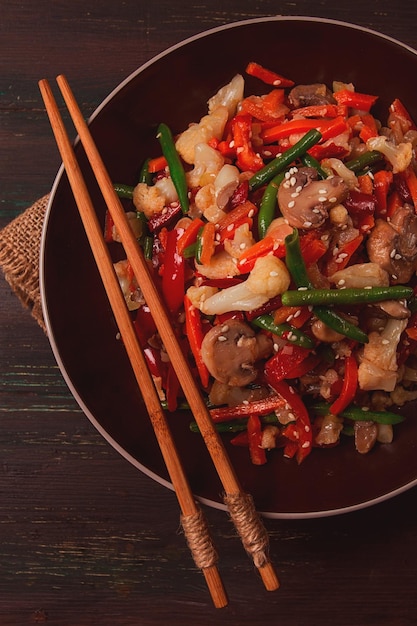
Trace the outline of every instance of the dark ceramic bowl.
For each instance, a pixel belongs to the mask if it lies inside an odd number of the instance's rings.
[[[398,96],[417,120],[417,101],[414,82],[409,78],[417,74],[417,52],[401,43],[372,31],[351,25],[327,20],[295,17],[277,17],[230,24],[193,37],[161,54],[141,67],[112,92],[91,117],[91,130],[113,181],[135,184],[141,161],[157,151],[155,129],[162,120],[176,132],[183,130],[190,121],[197,121],[205,112],[208,98],[253,60],[275,69],[299,83],[323,82],[331,85],[333,79],[354,83],[356,90],[380,95],[375,112],[383,119],[392,100]],[[87,242],[65,174],[61,171],[55,181],[44,231],[42,247],[41,279],[44,313],[54,354],[71,391],[86,414],[108,442],[136,467],[159,482],[171,487],[146,411],[121,342],[116,339],[117,329]],[[332,515],[371,505],[393,496],[417,484],[417,422],[408,420],[395,428],[395,441],[390,445],[379,445],[368,455],[358,455],[349,439],[331,450],[315,450],[301,466],[284,458],[280,452],[272,453],[266,466],[255,467],[250,464],[247,450],[226,445],[243,488],[253,494],[257,508],[267,516],[278,518],[297,518]],[[224,508],[220,496],[222,488],[200,437],[189,432],[189,416],[179,412],[169,418],[194,494],[212,507]],[[100,194],[90,174],[82,148],[77,144],[76,151],[101,220],[105,210]],[[260,86],[247,78],[247,93],[256,93]]]

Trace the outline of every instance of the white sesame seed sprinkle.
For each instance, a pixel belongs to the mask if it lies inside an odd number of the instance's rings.
[[[327,197],[325,196],[319,196],[318,199],[319,202],[323,203],[327,201]]]
[[[295,205],[295,201],[290,201],[288,204],[288,208],[293,208]]]

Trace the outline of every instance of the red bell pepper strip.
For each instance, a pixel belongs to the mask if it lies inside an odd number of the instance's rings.
[[[330,405],[330,412],[335,415],[336,415],[343,411],[353,400],[356,394],[358,386],[358,366],[355,357],[351,354],[345,358],[345,370],[341,392],[337,399]]]
[[[374,173],[374,193],[377,201],[377,205],[375,213],[376,217],[385,216],[387,212],[387,199],[390,188],[393,181],[393,172],[386,170],[380,170]]]
[[[192,354],[194,358],[201,382],[204,388],[208,388],[209,378],[209,372],[202,358],[201,347],[204,336],[201,321],[200,312],[192,303],[188,296],[186,294],[184,297],[185,323],[185,330]]]
[[[251,140],[252,134],[252,117],[247,114],[239,114],[233,118],[232,123],[233,146],[236,154],[238,167],[243,171],[251,171],[255,172],[262,168],[264,164],[262,157],[254,151]]]
[[[185,249],[196,241],[199,230],[204,226],[204,222],[200,218],[196,218],[191,221],[189,225],[180,236],[177,243],[177,249],[179,254],[183,254]]]
[[[289,344],[284,346],[265,363],[265,373],[269,383],[280,381],[287,378],[288,373],[311,354],[310,350],[296,345]]]
[[[293,379],[302,377],[313,369],[320,363],[321,359],[319,355],[315,354],[311,354],[304,359],[304,360],[289,371],[286,378],[290,380]]]
[[[265,83],[277,87],[291,87],[294,85],[294,81],[283,77],[275,72],[270,70],[255,62],[249,62],[246,68],[246,73],[251,76],[255,77],[259,79]]]
[[[210,414],[214,423],[218,423],[249,416],[253,414],[261,416],[266,415],[278,409],[282,409],[286,404],[285,399],[282,398],[281,395],[273,394],[264,399],[252,401],[231,407],[221,407],[210,409]]]
[[[378,96],[369,95],[353,91],[347,89],[343,89],[334,93],[333,95],[339,105],[347,105],[348,107],[356,109],[362,111],[366,111],[368,112],[375,103],[378,98]]]
[[[327,158],[339,158],[341,159],[346,156],[349,152],[349,148],[345,145],[335,143],[331,141],[329,141],[322,145],[317,144],[308,150],[308,154],[317,160],[320,161]]]
[[[166,243],[162,276],[162,291],[165,302],[168,308],[171,313],[176,313],[183,304],[184,286],[185,262],[183,256],[178,252],[177,245],[177,241],[179,237],[179,233],[182,234],[182,230],[173,229],[167,232]]]
[[[257,259],[273,252],[278,254],[275,255],[282,258],[285,256],[285,245],[280,246],[276,244],[275,239],[271,236],[267,236],[258,241],[245,251],[243,252],[238,261],[237,266],[241,274],[245,274],[251,271],[253,268]]]
[[[237,226],[243,222],[241,221],[247,218],[253,218],[256,214],[258,210],[255,204],[247,200],[245,202],[239,205],[224,216],[218,223],[218,227],[216,235],[216,241],[222,242],[226,239],[233,237],[233,234]]]
[[[231,444],[235,446],[242,447],[247,447],[249,446],[249,442],[248,431],[244,430],[233,437],[230,441]]]
[[[310,418],[307,410],[300,396],[293,387],[283,380],[279,381],[269,380],[267,375],[267,380],[273,389],[282,397],[286,404],[290,406],[296,421],[292,424],[291,429],[295,435],[297,445],[296,458],[299,464],[309,455],[312,449],[312,430]]]
[[[249,449],[249,451],[252,463],[256,465],[263,465],[267,462],[265,450],[261,447],[262,441],[262,432],[261,423],[258,415],[250,415],[248,421],[247,426]]]
[[[333,119],[312,119],[306,118],[290,120],[267,129],[262,134],[262,138],[265,143],[271,143],[288,137],[294,134],[300,134],[305,133],[312,129],[317,129],[322,135],[322,141],[325,141],[338,135],[344,132],[349,128],[345,118],[341,115]]]

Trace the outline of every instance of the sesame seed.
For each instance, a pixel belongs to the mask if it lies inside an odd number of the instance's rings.
[[[249,403],[249,402],[246,398],[245,401],[244,399],[242,403],[245,405],[248,405]]]
[[[221,237],[220,232],[219,234],[218,232],[215,236],[216,239],[219,243],[221,239]]]
[[[301,447],[305,449],[310,447],[310,445],[311,445],[309,441],[304,442],[301,446]]]
[[[305,221],[303,225],[304,228],[310,228],[312,226],[312,222],[310,221]]]
[[[224,342],[228,340],[227,339],[225,336],[221,335],[218,337],[218,341],[220,342]]]
[[[323,196],[319,196],[318,199],[318,201],[322,203],[327,201],[327,197]]]
[[[306,433],[310,432],[311,429],[310,428],[308,425],[305,425],[305,432],[308,432]]]
[[[396,260],[400,260],[402,258],[401,254],[395,254],[394,259]]]
[[[398,278],[398,276],[394,274],[392,274],[391,277],[393,280],[397,280]]]
[[[288,208],[293,208],[295,205],[295,201],[290,201],[288,204]]]
[[[229,144],[229,148],[233,148],[235,144],[234,140],[231,140]]]
[[[239,147],[236,149],[236,153],[239,154],[243,152],[244,148],[243,147]]]
[[[308,287],[303,286],[299,286],[301,287],[298,287],[298,291],[304,291],[308,290]]]
[[[288,179],[292,176],[291,175],[289,171],[285,172],[285,179],[289,180]]]
[[[366,412],[369,411],[369,407],[365,406],[363,406],[362,409],[362,411]]]
[[[166,207],[164,207],[161,212],[162,215],[164,215],[168,212],[168,208]]]
[[[302,185],[298,185],[300,186],[297,186],[295,191],[298,193],[300,193],[301,192],[303,188]]]
[[[297,179],[293,176],[291,176],[290,181],[289,180],[291,187],[292,185],[292,187],[296,185],[297,181]]]
[[[294,313],[293,317],[296,318],[298,318],[301,314],[301,310],[299,309]]]
[[[242,242],[239,246],[239,248],[240,250],[244,250],[246,248],[246,244]]]
[[[323,188],[325,189],[321,189],[317,192],[322,195],[326,195],[327,193],[327,189]]]
[[[296,419],[294,414],[291,412],[289,414],[288,412],[288,417],[293,420],[295,420]]]
[[[251,218],[254,216],[254,209],[251,209],[248,213],[248,217]]]
[[[235,225],[232,223],[233,224],[229,224],[226,229],[229,233],[230,232],[234,229]]]
[[[296,192],[291,193],[291,197],[293,198],[297,198],[299,196],[299,192],[295,191]]]
[[[278,272],[276,271],[272,271],[268,274],[272,277],[278,276]]]
[[[345,285],[345,281],[346,283],[345,279],[340,279],[337,284],[340,286],[341,286]]]
[[[229,329],[229,327],[226,323],[225,326],[224,324],[221,330],[223,331],[221,332],[227,333]]]
[[[390,254],[390,258],[394,258],[396,254],[396,249],[393,249]]]
[[[388,339],[383,339],[382,342],[383,345],[388,345],[390,343]]]
[[[295,317],[293,316],[295,315],[291,314],[286,318],[286,322],[290,323],[289,322]]]
[[[272,84],[275,86],[277,86],[281,85],[282,81],[279,79],[275,79],[277,80],[274,80]]]
[[[329,201],[330,202],[332,203],[337,202],[337,198],[334,196],[330,198]]]
[[[273,155],[272,154],[270,151],[264,150],[264,156],[268,157]]]

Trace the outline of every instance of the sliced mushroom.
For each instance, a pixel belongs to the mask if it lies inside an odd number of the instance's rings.
[[[332,176],[324,180],[317,180],[317,172],[314,168],[304,167],[299,169],[293,168],[289,176],[281,184],[278,191],[278,204],[284,217],[293,228],[310,229],[320,227],[328,217],[329,211],[332,207],[342,202],[348,194],[348,188],[341,176]]]
[[[354,429],[355,445],[356,449],[359,453],[364,454],[368,452],[372,449],[375,444],[377,440],[378,431],[377,424],[372,421],[356,421],[354,424]]]
[[[410,205],[405,205],[397,209],[390,222],[381,219],[377,220],[374,228],[369,235],[367,243],[367,251],[371,262],[377,263],[390,274],[392,284],[408,283],[417,268],[417,216]]]
[[[242,321],[231,318],[226,323],[215,326],[205,335],[202,345],[202,358],[212,376],[217,380],[231,386],[244,386],[254,381],[258,375],[255,365],[256,361],[269,355],[272,350],[272,341],[265,335],[256,335],[252,328]]]
[[[319,83],[304,85],[298,85],[291,90],[288,95],[288,100],[292,108],[297,108],[314,105],[337,104],[330,89],[325,84]]]

